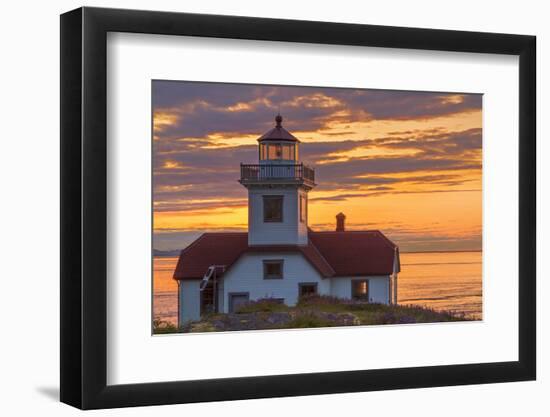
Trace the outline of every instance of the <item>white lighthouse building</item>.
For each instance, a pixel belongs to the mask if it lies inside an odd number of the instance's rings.
[[[397,276],[400,269],[398,247],[378,230],[345,230],[345,214],[338,212],[334,231],[313,231],[308,226],[308,198],[315,186],[315,171],[301,162],[299,158],[300,141],[284,128],[282,116],[276,115],[275,126],[258,139],[258,164],[241,164],[241,175],[239,181],[248,191],[248,232],[216,233],[205,233],[181,252],[174,276],[178,284],[178,314],[179,324],[200,319],[201,315],[210,312],[232,313],[237,311],[240,305],[249,301],[267,298],[293,306],[301,296],[313,294],[329,295],[341,298],[388,304],[397,303]]]
[[[314,170],[299,162],[299,140],[282,127],[282,115],[276,115],[276,126],[258,139],[259,145],[259,163],[252,165],[241,165],[241,176],[240,183],[248,189],[248,245],[284,244],[293,245],[308,245],[307,215],[308,193],[314,186]]]

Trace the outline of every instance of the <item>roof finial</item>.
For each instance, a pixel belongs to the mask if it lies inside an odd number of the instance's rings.
[[[275,119],[276,123],[276,127],[280,128],[282,125],[282,121],[283,119],[279,112]]]

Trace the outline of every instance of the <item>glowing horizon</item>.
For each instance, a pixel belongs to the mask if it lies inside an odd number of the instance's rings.
[[[480,250],[482,229],[482,102],[480,94],[399,91],[162,81],[153,81],[153,173],[154,247],[161,250],[182,249],[202,233],[208,231],[247,231],[247,190],[238,183],[240,163],[256,163],[258,155],[256,139],[274,125],[274,117],[280,109],[284,117],[283,126],[301,140],[300,160],[315,167],[317,187],[309,194],[309,226],[315,230],[334,230],[335,216],[340,211],[346,213],[346,229],[379,229],[398,244],[402,250]]]

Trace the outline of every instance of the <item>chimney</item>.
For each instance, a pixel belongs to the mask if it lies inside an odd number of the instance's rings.
[[[345,230],[345,220],[346,216],[341,212],[336,215],[336,231],[339,232],[344,232]]]

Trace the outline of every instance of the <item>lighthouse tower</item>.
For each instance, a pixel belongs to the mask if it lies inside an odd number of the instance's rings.
[[[313,169],[299,162],[299,147],[300,141],[285,129],[282,125],[283,119],[281,115],[277,115],[275,119],[276,125],[258,139],[259,147],[259,164],[241,164],[241,177],[239,182],[248,189],[248,245],[308,245],[308,192],[315,186]]]

